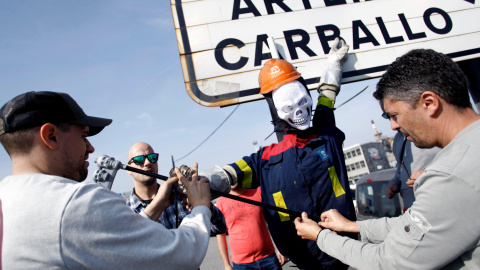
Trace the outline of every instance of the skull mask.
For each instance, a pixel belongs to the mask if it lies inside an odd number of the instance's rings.
[[[298,81],[293,81],[281,86],[273,91],[272,98],[279,117],[293,127],[300,130],[307,130],[310,126],[312,105],[313,101],[303,84]]]

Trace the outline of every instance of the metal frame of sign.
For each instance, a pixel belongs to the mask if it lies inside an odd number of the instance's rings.
[[[480,24],[469,23],[464,17],[480,16],[480,7],[472,0],[458,0],[454,3],[450,0],[423,1],[411,0],[380,0],[356,3],[359,0],[336,1],[345,3],[345,5],[325,6],[301,10],[302,14],[311,16],[313,12],[346,13],[346,9],[353,15],[352,9],[362,14],[362,9],[383,8],[387,5],[393,8],[403,7],[402,5],[417,5],[424,9],[423,17],[418,15],[408,17],[399,11],[395,13],[400,19],[393,20],[391,10],[385,18],[374,17],[366,19],[365,15],[357,20],[349,20],[356,28],[343,25],[338,26],[341,36],[351,45],[349,59],[345,62],[342,84],[381,76],[391,62],[397,57],[412,49],[422,47],[431,48],[445,53],[457,61],[480,57],[480,48],[470,44],[480,44]],[[209,2],[211,7],[216,0],[171,0],[171,5],[187,92],[194,101],[204,106],[227,106],[264,98],[259,93],[257,78],[261,65],[241,67],[231,65],[233,70],[225,70],[224,74],[210,75],[211,69],[199,68],[199,63],[213,53],[228,54],[243,47],[251,51],[257,44],[251,40],[242,45],[235,44],[235,35],[231,34],[233,42],[227,41],[226,46],[214,48],[198,47],[192,51],[191,34],[197,42],[204,38],[200,43],[211,44],[215,33],[204,36],[198,34],[203,26],[213,32],[224,24],[231,28],[241,25],[251,26],[251,20],[258,22],[268,20],[276,20],[283,21],[294,12],[279,12],[271,15],[253,16],[239,20],[229,20],[222,22],[207,22],[193,30],[194,26],[187,26],[184,10],[184,5],[196,3],[201,4]],[[318,52],[321,42],[324,50],[333,37],[318,42],[316,55],[308,57],[308,51],[298,49],[302,46],[308,46],[297,39],[274,36],[278,50],[283,57],[295,65],[305,79],[310,90],[316,88],[320,79],[317,71],[325,62],[325,52]],[[415,35],[422,35],[421,30],[411,30],[410,21],[414,27],[421,24],[431,30],[428,34],[434,36],[425,40]],[[291,51],[292,43],[300,54],[294,58],[286,52]],[[253,5],[257,0],[219,0],[223,3],[246,1]],[[262,64],[266,61],[265,56],[271,55],[267,46],[267,51],[262,51]],[[385,44],[376,48],[375,42],[377,38]],[[400,37],[403,42],[399,45],[395,44]],[[316,34],[309,31],[308,39]],[[453,30],[453,24],[459,25]],[[241,84],[248,85],[243,89]],[[398,36],[400,30],[405,31]],[[301,28],[298,32],[302,35]],[[359,29],[364,33],[358,33]],[[393,34],[387,31],[392,30]]]

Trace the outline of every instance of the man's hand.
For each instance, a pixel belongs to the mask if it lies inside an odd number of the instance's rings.
[[[174,184],[178,182],[178,177],[174,176],[176,177],[171,177],[162,183],[159,188],[154,198],[150,204],[142,211],[153,220],[156,221],[159,219],[163,211],[172,203],[173,199],[172,188]]]
[[[414,183],[419,176],[426,170],[424,169],[420,169],[422,170],[418,170],[412,173],[410,177],[406,182],[407,186],[410,186],[408,187],[413,188]]]
[[[164,204],[165,209],[166,208],[175,200],[174,195],[172,192],[173,186],[179,181],[178,177],[174,176],[176,177],[171,177],[166,180],[167,181],[162,182],[159,188],[155,197],[156,198],[161,198]]]
[[[340,232],[359,233],[359,229],[356,222],[352,221],[349,220],[344,217],[335,209],[331,209],[321,214],[321,219],[322,221],[318,223],[321,227],[329,229],[335,232]]]
[[[397,193],[401,190],[400,189],[397,185],[393,184],[389,186],[388,186],[385,191],[386,196],[390,199],[392,199],[395,195]]]
[[[192,175],[192,181],[190,181],[182,174],[178,168],[175,168],[175,172],[177,176],[186,188],[188,196],[188,202],[192,205],[192,209],[198,206],[203,205],[210,208],[210,203],[211,205],[210,199],[211,197],[209,181],[206,178],[198,179],[198,163],[195,163],[192,168],[194,171]]]
[[[289,260],[279,252],[277,250],[276,255],[278,260],[281,266],[282,266]]]
[[[320,226],[314,221],[308,218],[308,216],[304,211],[302,214],[302,218],[298,217],[294,220],[296,231],[297,229],[297,235],[299,235],[302,239],[306,239],[314,241],[316,241],[317,237],[321,230]]]

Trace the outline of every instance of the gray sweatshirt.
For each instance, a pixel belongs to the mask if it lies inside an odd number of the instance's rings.
[[[480,269],[480,139],[480,120],[469,126],[458,134],[453,141],[440,151],[426,171],[415,181],[414,188],[416,200],[411,207],[404,215],[394,218],[383,218],[374,220],[358,221],[362,242],[334,234],[329,230],[321,230],[317,240],[317,244],[321,250],[345,263],[358,269]]]
[[[178,229],[168,230],[161,225],[132,212],[123,198],[111,191],[97,184],[84,184],[60,177],[40,174],[27,174],[29,175],[9,176],[0,181],[0,194],[3,231],[0,230],[0,240],[3,233],[2,258],[3,269],[198,269],[205,255],[208,246],[211,211],[205,206],[195,207],[190,215],[184,219]]]

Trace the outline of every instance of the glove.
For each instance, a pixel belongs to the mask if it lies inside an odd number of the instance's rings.
[[[209,179],[211,189],[214,190],[226,193],[229,193],[231,189],[231,181],[229,176],[227,172],[219,166],[216,165],[204,171],[199,173],[199,178],[205,178]],[[212,196],[211,200],[213,200],[219,196],[212,193],[211,196]]]
[[[347,53],[349,49],[349,45],[348,45],[342,40],[337,37],[334,41],[333,45],[327,57],[327,63],[324,67],[321,74],[320,82],[319,86],[317,90],[321,95],[322,93],[333,101],[340,90],[341,81],[342,77],[342,66],[348,57]]]

